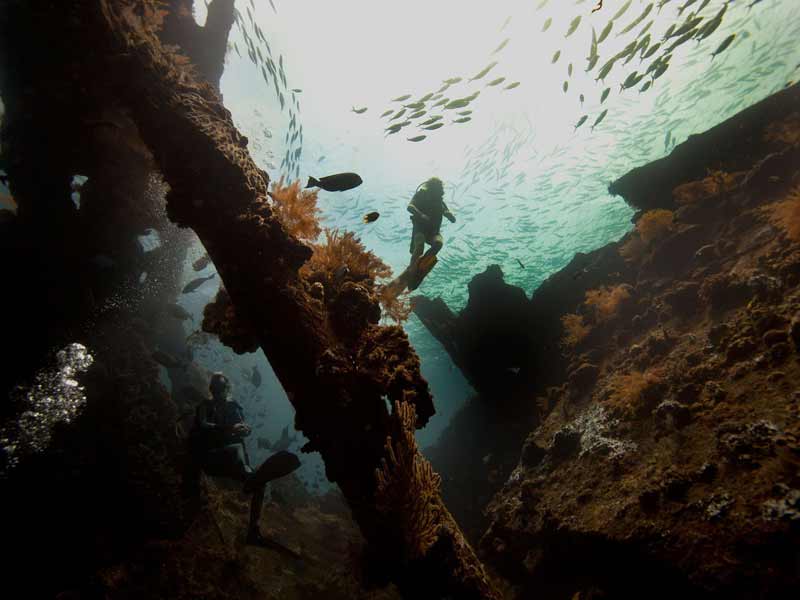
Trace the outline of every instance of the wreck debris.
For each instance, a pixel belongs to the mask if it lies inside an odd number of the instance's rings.
[[[419,371],[419,362],[401,329],[365,325],[358,335],[341,338],[332,324],[332,314],[310,297],[297,270],[311,257],[311,249],[286,232],[267,202],[268,175],[256,167],[247,151],[247,140],[234,128],[230,115],[211,86],[195,81],[135,15],[132,2],[100,0],[101,15],[93,15],[87,5],[86,23],[99,16],[113,55],[120,57],[117,66],[119,93],[130,108],[170,187],[167,210],[174,220],[195,230],[216,266],[238,314],[245,315],[297,411],[296,424],[310,439],[309,449],[318,450],[325,459],[328,476],[340,486],[375,556],[393,556],[406,550],[386,545],[395,524],[387,521],[370,500],[376,490],[374,471],[383,455],[388,423],[384,394],[391,400],[413,399],[419,427],[433,413],[430,393]],[[424,588],[453,590],[453,597],[476,598],[496,597],[487,578],[473,577],[483,569],[442,506],[440,534],[431,551],[415,562],[387,565],[392,579],[410,595]],[[350,357],[378,353],[387,344],[397,349],[376,373],[354,365]],[[217,176],[201,181],[195,176],[199,167]],[[427,574],[424,582],[414,575],[419,568]],[[242,255],[248,258],[247,268],[240,268]]]

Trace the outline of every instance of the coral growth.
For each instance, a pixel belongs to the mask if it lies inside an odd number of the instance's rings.
[[[586,337],[592,328],[585,323],[582,316],[574,313],[570,313],[561,317],[564,333],[562,337],[562,343],[566,346],[574,346],[581,342]]]
[[[389,277],[391,273],[391,268],[372,252],[367,250],[353,232],[341,232],[337,229],[324,228],[323,232],[325,237],[325,242],[321,244],[313,244],[313,254],[311,258],[301,269],[301,274],[306,276],[310,280],[319,280],[326,285],[326,291],[335,286],[336,278],[343,280],[337,283],[342,284],[345,276],[348,280],[358,282]],[[346,273],[339,274],[346,269]]]
[[[384,314],[399,324],[407,320],[413,310],[413,303],[407,291],[399,295],[394,293],[388,284],[386,285],[379,285],[377,289],[378,299],[383,308]]]
[[[672,195],[676,205],[681,206],[691,204],[714,197],[735,187],[743,177],[743,173],[729,173],[719,170],[714,171],[708,170],[708,176],[703,179],[682,184],[673,189]]]
[[[610,377],[607,386],[607,395],[605,399],[606,404],[624,414],[634,414],[640,411],[649,391],[655,388],[664,378],[664,373],[655,367],[644,372],[638,371],[632,371],[626,374],[615,374]]]
[[[782,144],[794,146],[800,144],[800,112],[795,112],[790,115],[784,120],[775,122],[766,127],[763,138],[766,142]]]
[[[316,240],[321,231],[318,221],[320,210],[317,205],[318,194],[316,190],[309,190],[301,189],[299,180],[284,186],[284,178],[282,177],[278,182],[272,182],[270,196],[274,202],[274,209],[277,217],[291,235],[303,240],[312,241]]]
[[[325,239],[324,243],[312,244],[313,254],[311,258],[300,270],[300,274],[313,284],[322,284],[324,291],[324,297],[329,301],[336,297],[346,282],[364,283],[371,292],[375,293],[386,315],[398,322],[405,321],[411,312],[410,302],[407,294],[396,295],[388,283],[376,283],[381,280],[387,280],[392,274],[391,268],[372,252],[367,250],[354,233],[325,228],[323,231]]]
[[[613,286],[603,286],[597,289],[587,291],[585,297],[585,304],[594,311],[595,318],[598,323],[609,320],[617,314],[621,305],[631,297],[630,286],[623,284]]]
[[[656,209],[645,212],[636,224],[636,229],[641,239],[645,244],[649,245],[668,234],[672,229],[674,217],[672,211],[661,209]]]
[[[664,237],[673,230],[674,216],[672,211],[661,209],[654,209],[644,213],[636,223],[636,229],[623,244],[619,246],[618,251],[621,257],[628,262],[633,262],[644,257],[648,250],[654,242]],[[693,185],[698,182],[686,185]]]
[[[258,351],[259,343],[253,332],[253,328],[238,315],[227,291],[224,287],[220,287],[215,299],[204,307],[202,328],[205,332],[216,334],[222,343],[228,346],[238,354]]]
[[[381,461],[381,468],[375,471],[377,485],[375,499],[377,509],[393,518],[399,533],[405,541],[404,547],[408,554],[405,558],[411,560],[422,558],[436,541],[439,533],[440,505],[435,501],[438,497],[441,478],[433,470],[429,462],[418,452],[415,435],[416,413],[412,404],[405,401],[397,401],[393,416],[394,434],[387,437],[385,447],[386,455]]]
[[[790,192],[784,200],[765,206],[763,210],[770,222],[775,226],[781,229],[789,239],[800,243],[800,187],[796,187]]]

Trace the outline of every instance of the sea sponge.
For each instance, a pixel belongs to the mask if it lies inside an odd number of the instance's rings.
[[[423,557],[439,537],[439,526],[443,508],[439,501],[440,476],[434,472],[430,464],[418,450],[415,434],[417,418],[413,404],[405,399],[395,403],[392,418],[392,435],[387,436],[384,448],[386,455],[381,461],[381,467],[375,470],[376,485],[375,502],[377,509],[393,520],[397,528],[398,535],[402,536],[407,553],[406,560],[413,560]]]
[[[278,182],[272,182],[270,196],[274,203],[274,210],[278,219],[290,234],[302,240],[313,241],[317,239],[321,232],[319,224],[319,216],[320,210],[317,205],[318,194],[316,190],[305,190],[300,188],[300,182],[296,181],[288,185],[284,185],[284,179],[282,176]]]
[[[773,203],[766,206],[762,209],[769,221],[776,227],[782,230],[789,239],[796,242],[800,242],[800,187],[797,187],[790,191],[786,198],[778,202]]]
[[[585,324],[583,317],[579,314],[571,313],[562,316],[561,319],[564,330],[562,338],[562,343],[564,346],[571,347],[575,346],[583,340],[587,336],[591,329],[589,325]]]
[[[597,289],[587,291],[585,295],[585,304],[589,307],[593,309],[597,323],[609,320],[617,314],[621,305],[631,297],[630,286],[623,284],[614,286],[603,286]]]

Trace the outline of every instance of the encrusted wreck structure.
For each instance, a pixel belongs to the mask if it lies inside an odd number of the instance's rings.
[[[322,245],[312,245],[277,216],[281,206],[268,192],[270,177],[255,165],[218,92],[228,35],[234,21],[232,0],[212,0],[204,28],[192,19],[192,0],[81,0],[59,3],[11,0],[0,14],[0,86],[5,107],[2,156],[20,209],[13,221],[0,223],[0,243],[11,260],[6,278],[14,285],[2,298],[6,341],[15,348],[0,372],[2,393],[31,378],[53,349],[78,339],[94,351],[96,362],[83,380],[88,405],[76,422],[54,430],[49,453],[19,457],[19,467],[4,472],[3,528],[18,550],[9,566],[10,584],[24,583],[30,597],[134,597],[159,593],[176,597],[265,597],[258,579],[284,581],[290,569],[271,556],[246,554],[235,540],[243,499],[194,472],[180,431],[207,382],[205,372],[170,367],[171,394],[162,385],[152,353],[157,346],[180,357],[186,350],[181,329],[158,308],[174,300],[192,231],[200,238],[225,285],[205,311],[203,327],[237,352],[264,351],[297,412],[296,425],[325,460],[326,476],[340,488],[311,507],[301,486],[283,481],[281,492],[302,507],[273,513],[276,523],[314,538],[336,538],[308,572],[316,578],[354,548],[355,525],[366,545],[349,568],[364,571],[359,581],[307,582],[299,597],[359,597],[365,587],[394,583],[380,598],[406,598],[792,597],[800,585],[796,568],[800,514],[800,396],[800,86],[792,86],[611,184],[637,211],[634,230],[620,241],[576,258],[531,295],[505,283],[498,266],[474,276],[467,307],[457,316],[439,299],[417,298],[415,312],[478,391],[425,459],[413,438],[435,410],[416,355],[401,327],[380,326],[382,266],[346,233],[328,232]],[[342,276],[321,255],[344,247],[356,266]],[[159,232],[161,249],[145,253],[136,240],[153,229]],[[24,402],[3,403],[3,421],[14,421]],[[74,175],[86,175],[78,206],[70,197]]]
[[[240,323],[244,323],[265,353],[297,411],[296,425],[311,441],[304,450],[320,452],[325,462],[327,478],[340,487],[369,546],[371,581],[392,582],[408,597],[496,598],[488,576],[440,498],[436,478],[406,432],[412,414],[415,426],[422,426],[433,413],[432,397],[419,371],[419,361],[401,328],[377,326],[380,310],[373,281],[340,281],[337,288],[325,290],[324,298],[312,296],[310,283],[297,273],[313,251],[287,231],[276,217],[267,195],[268,175],[255,166],[247,150],[247,139],[237,131],[214,86],[200,78],[200,72],[213,76],[213,69],[194,69],[180,48],[165,44],[156,34],[165,16],[157,2],[86,0],[54,8],[48,3],[12,3],[2,34],[18,29],[16,36],[50,33],[72,45],[60,64],[32,64],[25,53],[4,53],[4,88],[12,141],[25,139],[28,145],[37,138],[20,125],[27,111],[26,96],[46,96],[41,81],[57,81],[67,99],[34,127],[43,132],[52,122],[58,142],[49,147],[48,159],[64,173],[61,177],[37,177],[25,171],[42,165],[28,153],[13,154],[7,169],[20,200],[20,219],[27,220],[29,211],[45,212],[39,200],[64,198],[75,166],[63,164],[67,141],[62,121],[77,128],[80,122],[111,105],[137,133],[148,167],[159,172],[167,186],[166,209],[171,221],[196,233],[215,264]],[[56,212],[47,212],[53,231],[65,229],[65,220]],[[404,497],[413,481],[417,492],[413,506],[391,499]],[[33,185],[50,185],[53,189],[31,189]],[[385,398],[396,404],[390,414]],[[37,81],[37,75],[47,72],[48,78]],[[47,101],[39,99],[43,115]],[[201,34],[191,30],[188,40]]]

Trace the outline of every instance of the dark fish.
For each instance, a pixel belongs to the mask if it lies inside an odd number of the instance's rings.
[[[354,107],[352,107],[352,112],[356,113],[357,114],[362,114],[368,110],[367,107],[365,107],[357,109]]]
[[[544,32],[549,28],[552,23],[552,17],[549,17],[544,23],[541,31]]]
[[[516,258],[515,260],[517,261],[521,268],[525,269],[525,265],[519,260],[521,259]]]
[[[494,61],[491,63],[477,74],[471,78],[470,77],[470,81],[481,79],[483,77],[495,66],[497,65],[497,61]]]
[[[448,102],[443,108],[448,110],[452,109],[463,108],[469,104],[470,100],[467,98],[458,99]]]
[[[392,109],[390,109],[386,111],[379,117],[382,118],[383,118],[393,113],[395,111]]]
[[[574,128],[576,130],[584,124],[588,118],[588,115],[583,115],[576,124]]]
[[[626,33],[634,28],[640,24],[649,14],[653,8],[653,3],[649,3],[643,12],[626,27],[621,31],[617,35],[618,37]]]
[[[518,81],[511,83],[503,88],[505,90],[509,90],[514,89],[520,85],[520,82]]]
[[[721,53],[728,48],[735,38],[736,34],[731,34],[724,40],[712,54],[712,60],[717,55]]]
[[[425,130],[435,130],[442,127],[444,123],[438,122],[437,122],[428,126],[422,127],[421,128]]]
[[[555,52],[551,60],[551,64],[555,64],[558,60],[561,54],[561,51],[559,50]]]
[[[269,0],[269,2],[272,8],[276,15],[277,14],[278,14],[274,4],[273,1],[274,0]]]
[[[392,100],[393,102],[397,102],[404,101],[410,98],[412,96],[409,94],[405,94],[407,95],[402,95]]]
[[[441,115],[437,115],[430,118],[424,122],[419,125],[423,127],[434,123],[439,120],[443,118],[443,116]]]
[[[206,268],[210,264],[211,260],[209,255],[206,252],[205,254],[193,262],[193,267],[194,271],[200,271]]]
[[[213,272],[210,276],[197,278],[191,281],[183,288],[182,293],[185,294],[193,292],[203,285],[207,281],[215,277]]]
[[[612,20],[608,22],[608,23],[602,31],[597,41],[598,44],[602,43],[608,36],[612,29],[614,21]]]
[[[406,139],[409,141],[414,142],[418,142],[424,140],[428,136],[424,135],[420,135],[409,138]]]
[[[630,5],[632,0],[628,0],[618,12],[612,17],[612,21],[616,20],[626,12]]]
[[[313,187],[318,187],[327,191],[344,191],[352,189],[358,186],[362,183],[361,177],[355,173],[348,172],[328,176],[320,178],[309,177],[306,188]]]
[[[151,356],[155,361],[167,368],[185,368],[186,364],[170,354],[160,350],[155,350]]]
[[[504,48],[506,47],[510,40],[510,38],[507,38],[491,53],[494,54],[500,51]]]
[[[565,36],[565,38],[573,34],[577,29],[582,19],[582,15],[579,15],[573,19]]]
[[[462,117],[453,121],[453,123],[465,123],[471,120],[471,117],[467,116],[466,117]]]
[[[185,309],[179,305],[175,303],[171,303],[166,305],[166,309],[168,314],[173,317],[182,321],[188,319],[193,320],[192,315]]]
[[[375,211],[365,214],[362,220],[363,220],[364,224],[369,223],[376,221],[379,217],[380,216],[379,212]]]
[[[262,380],[261,375],[257,367],[253,366],[252,372],[250,377],[250,381],[253,386],[257,388],[261,386]]]
[[[505,77],[499,77],[490,82],[485,85],[489,86],[495,86],[505,81]]]
[[[598,117],[595,121],[591,127],[592,132],[593,131],[595,127],[601,123],[605,117],[609,109],[605,109]]]

